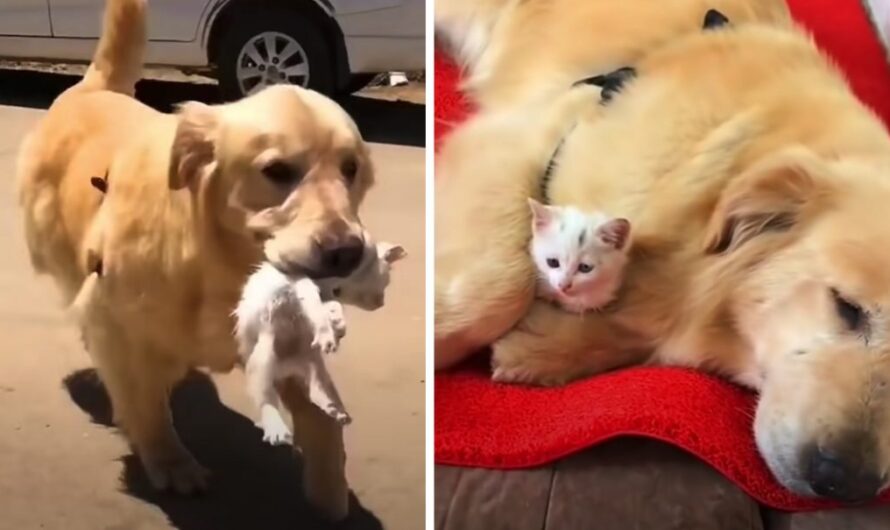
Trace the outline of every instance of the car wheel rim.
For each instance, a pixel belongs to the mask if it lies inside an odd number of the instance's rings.
[[[248,40],[242,48],[237,58],[236,75],[240,90],[243,95],[250,95],[267,86],[285,83],[308,87],[310,73],[308,60],[304,49],[294,38],[280,32],[268,31],[259,34]]]

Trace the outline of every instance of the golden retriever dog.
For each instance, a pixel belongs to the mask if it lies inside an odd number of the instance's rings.
[[[180,442],[170,419],[168,392],[194,366],[229,371],[237,361],[232,315],[247,276],[264,259],[283,271],[299,271],[313,277],[346,276],[361,260],[364,244],[358,208],[374,177],[369,152],[353,122],[339,106],[320,94],[290,86],[274,86],[236,103],[214,106],[189,101],[173,115],[159,113],[134,99],[134,86],[140,75],[145,37],[145,0],[108,0],[103,32],[92,64],[82,81],[60,95],[22,146],[18,174],[27,240],[35,270],[55,278],[67,303],[75,301],[86,346],[111,397],[115,417],[155,486],[186,494],[204,488],[206,472]],[[305,459],[304,478],[308,498],[334,518],[345,516],[348,502],[341,427],[309,403],[298,388],[280,388],[295,423],[295,430]],[[107,174],[107,189],[103,194],[90,180]]]
[[[781,24],[732,21],[730,28],[683,32],[645,52],[635,64],[638,73],[608,105],[600,105],[598,89],[583,84],[523,105],[483,111],[446,141],[438,163],[435,318],[437,369],[449,366],[491,343],[495,378],[501,381],[553,385],[629,364],[650,362],[703,368],[760,391],[755,423],[756,444],[778,480],[796,493],[853,502],[874,498],[890,482],[890,322],[890,137],[879,119],[856,99],[840,74],[802,31]],[[580,317],[533,300],[534,272],[527,249],[531,229],[526,197],[543,198],[544,187],[553,204],[573,204],[630,219],[635,235],[625,283],[613,308]],[[699,2],[652,3],[659,13]],[[622,19],[616,3],[613,24],[632,25],[635,21]],[[591,36],[586,42],[593,47],[608,46]],[[553,168],[548,179],[541,179],[550,162]]]

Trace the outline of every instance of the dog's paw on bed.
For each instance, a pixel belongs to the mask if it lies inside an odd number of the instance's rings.
[[[492,359],[492,380],[499,383],[512,384],[524,384],[540,386],[559,386],[567,383],[570,379],[563,370],[548,370],[539,363],[528,359],[524,360],[515,358],[511,359],[498,359],[497,348],[493,348],[494,353]]]

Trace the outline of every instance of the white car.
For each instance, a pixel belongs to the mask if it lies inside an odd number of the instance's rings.
[[[149,43],[146,60],[148,64],[171,66],[186,70],[214,69],[224,97],[234,99],[273,83],[292,83],[330,94],[354,89],[381,71],[424,70],[425,26],[424,0],[149,0]],[[0,58],[70,62],[90,61],[98,35],[104,0],[0,0]]]

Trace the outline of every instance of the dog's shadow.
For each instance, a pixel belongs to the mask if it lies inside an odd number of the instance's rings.
[[[184,443],[202,464],[212,471],[209,491],[201,496],[186,498],[155,491],[148,482],[138,458],[133,454],[123,457],[122,486],[128,494],[159,507],[167,516],[172,525],[183,530],[239,530],[257,528],[268,530],[289,529],[335,529],[374,530],[384,528],[376,516],[362,507],[354,495],[350,495],[350,515],[346,520],[335,525],[325,523],[304,499],[301,484],[301,462],[289,446],[273,447],[262,442],[261,433],[252,421],[233,411],[221,403],[215,386],[208,376],[197,372],[192,374],[174,391],[171,401],[175,425]],[[64,385],[75,404],[90,415],[94,422],[111,427],[112,419],[110,400],[94,369],[75,371],[64,379]]]

